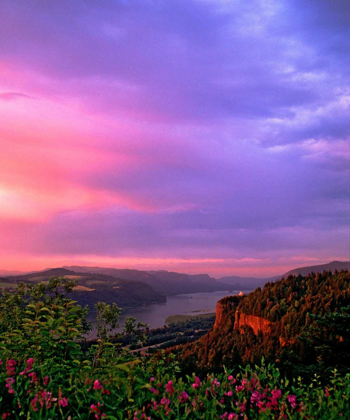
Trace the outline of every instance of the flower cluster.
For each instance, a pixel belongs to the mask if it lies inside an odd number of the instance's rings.
[[[53,397],[53,393],[44,388],[48,385],[50,379],[48,376],[44,376],[41,387],[37,372],[33,371],[34,363],[34,358],[29,358],[25,363],[25,368],[19,373],[19,377],[26,377],[30,379],[28,388],[26,394],[30,396],[29,405],[34,413],[44,408],[48,410],[54,405],[62,407],[68,407],[68,399],[62,395],[61,389],[59,388],[58,397]],[[5,366],[6,371],[5,388],[7,388],[9,394],[15,395],[16,393],[14,386],[16,383],[15,374],[16,376],[16,366],[22,364],[14,359],[7,359]],[[2,414],[2,418],[5,419],[9,417],[11,413],[5,413]],[[20,409],[21,405],[18,400],[17,404]],[[0,360],[0,366],[4,363]]]
[[[171,413],[182,412],[184,416],[188,416],[191,412],[200,414],[205,412],[208,402],[217,407],[223,407],[222,413],[218,413],[218,419],[233,420],[248,417],[252,412],[261,413],[275,413],[283,418],[287,418],[286,412],[293,414],[294,410],[302,411],[302,404],[298,405],[296,395],[289,393],[284,393],[278,388],[263,387],[257,375],[254,374],[250,377],[244,377],[239,381],[230,374],[220,381],[217,377],[208,376],[203,382],[198,376],[194,376],[189,388],[183,389],[184,385],[181,380],[177,383],[172,379],[163,384],[152,377],[150,381],[152,385],[158,382],[157,387],[149,386],[150,400],[143,408],[135,412],[134,420],[165,416],[169,416]]]
[[[102,413],[102,409],[103,405],[102,403],[98,402],[96,406],[96,404],[91,404],[90,408],[90,412],[94,414],[94,417],[98,420],[102,419],[102,418],[106,417],[106,414],[104,413]]]
[[[346,405],[350,398],[350,375],[333,379],[326,387],[322,384],[315,386],[304,385],[299,381],[293,381],[293,386],[289,386],[289,381],[279,379],[279,372],[273,368],[252,371],[249,367],[234,377],[230,374],[209,375],[203,378],[193,375],[185,380],[177,378],[169,373],[162,374],[161,369],[149,379],[149,372],[154,370],[143,371],[143,367],[136,367],[134,372],[132,363],[129,370],[112,372],[99,369],[97,378],[89,368],[84,373],[74,376],[59,369],[60,376],[46,372],[34,358],[22,361],[10,358],[0,364],[0,384],[2,383],[2,399],[0,409],[0,419],[10,420],[22,412],[34,420],[46,418],[64,418],[68,420],[76,417],[77,412],[82,419],[88,414],[90,419],[102,420],[109,418],[116,418],[116,413],[126,413],[126,418],[134,420],[167,419],[190,419],[201,418],[206,420],[214,418],[224,420],[297,419],[316,418],[327,420],[331,418],[348,418],[350,413]],[[272,369],[273,374],[269,373],[268,369]]]

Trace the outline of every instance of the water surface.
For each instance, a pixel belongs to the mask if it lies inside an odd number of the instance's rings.
[[[167,316],[178,315],[191,315],[195,316],[204,313],[208,313],[215,312],[216,305],[219,300],[224,297],[239,293],[241,290],[233,290],[229,291],[222,291],[184,294],[167,297],[167,302],[135,307],[136,308],[123,309],[120,319],[120,327],[119,331],[121,331],[123,325],[126,317],[134,317],[139,321],[149,324],[151,328],[155,328],[164,327]],[[89,318],[93,325],[96,323],[91,318],[96,314],[90,314]],[[91,339],[95,334],[95,327],[89,336]],[[246,295],[252,290],[243,290]]]
[[[185,294],[172,296],[167,297],[167,302],[127,309],[122,311],[121,324],[126,316],[132,316],[143,322],[149,323],[151,328],[163,327],[168,316],[175,315],[197,315],[206,312],[214,312],[218,301],[223,297],[239,293],[240,291],[223,291],[200,293]],[[243,290],[247,294],[252,290]]]

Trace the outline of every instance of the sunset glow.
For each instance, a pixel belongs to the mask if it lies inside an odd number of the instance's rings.
[[[43,2],[2,0],[1,4],[0,53],[0,270],[34,270],[63,265],[94,265],[151,270],[163,269],[193,273],[207,273],[216,277],[231,275],[264,277],[283,273],[295,267],[350,259],[350,215],[350,7],[348,1],[328,2],[269,2],[254,0],[249,7],[245,1],[105,1]]]

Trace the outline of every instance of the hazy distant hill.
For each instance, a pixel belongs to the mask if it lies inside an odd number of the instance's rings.
[[[340,271],[343,270],[350,270],[350,261],[334,261],[326,264],[297,268],[280,275],[267,278],[243,277],[233,276],[229,276],[223,277],[219,279],[220,282],[224,282],[230,284],[232,288],[238,289],[242,289],[246,288],[248,289],[260,287],[264,286],[268,282],[273,282],[282,278],[286,278],[290,275],[297,275],[299,274],[305,276],[313,272],[315,273],[319,272],[328,271],[334,272],[336,270]]]
[[[163,270],[157,271],[143,271],[131,269],[121,269],[101,267],[71,266],[64,267],[74,271],[89,273],[97,273],[109,275],[128,280],[137,281],[141,281],[153,287],[156,292],[169,296],[178,294],[202,292],[211,292],[216,291],[254,289],[258,287],[262,287],[268,282],[272,282],[278,280],[283,277],[287,278],[289,274],[299,274],[306,275],[312,272],[318,272],[340,270],[350,268],[350,262],[333,261],[333,262],[326,264],[295,269],[287,273],[276,276],[265,278],[230,276],[223,277],[217,280],[206,274],[191,275],[182,273],[171,272]]]
[[[179,294],[201,292],[209,292],[230,290],[233,288],[229,284],[219,281],[206,274],[191,275],[180,273],[164,271],[150,271],[151,272],[147,272],[156,278],[156,282],[154,286],[156,290],[163,290],[163,293],[170,294]]]
[[[88,302],[98,300],[104,300],[108,302],[115,301],[120,305],[133,306],[155,302],[164,301],[164,296],[188,293],[223,291],[251,290],[263,286],[268,282],[273,282],[283,277],[287,278],[290,274],[295,275],[300,274],[304,276],[314,272],[318,272],[350,269],[350,261],[334,261],[327,264],[297,268],[281,275],[267,278],[229,276],[223,277],[218,280],[205,274],[192,275],[166,271],[144,271],[132,269],[120,269],[105,267],[67,266],[61,268],[49,269],[45,271],[10,277],[7,275],[3,282],[8,280],[15,281],[40,281],[53,276],[63,275],[76,277],[79,285],[94,289],[94,293],[80,288],[78,297],[80,301]],[[120,287],[116,293],[115,286]],[[90,287],[92,283],[95,287]]]
[[[17,270],[0,270],[0,277],[6,277],[10,276],[21,275],[26,274],[26,272],[22,272]]]
[[[277,276],[266,278],[247,277],[231,276],[227,276],[219,279],[220,282],[224,282],[231,285],[231,288],[244,290],[245,289],[254,289],[258,287],[261,287],[268,282],[276,281],[277,280],[281,278],[281,276]]]
[[[13,284],[23,282],[36,283],[46,281],[53,276],[63,276],[69,279],[75,279],[77,283],[77,287],[73,292],[71,297],[83,305],[87,304],[91,307],[99,301],[110,303],[116,302],[121,307],[131,307],[155,303],[166,302],[166,297],[158,293],[150,286],[140,281],[133,281],[117,278],[110,275],[87,273],[74,271],[63,268],[55,268],[40,272],[32,273],[24,275],[7,277],[6,280]]]
[[[173,272],[163,271],[144,271],[128,269],[121,269],[98,267],[65,266],[67,267],[64,267],[75,271],[106,274],[129,280],[137,281],[141,281],[153,287],[156,292],[167,295],[167,296],[179,294],[202,292],[207,292],[231,290],[232,286],[219,281],[206,274],[191,275]]]
[[[336,270],[340,271],[343,270],[350,270],[350,261],[334,261],[327,264],[310,266],[297,268],[290,271],[284,274],[283,277],[287,277],[290,275],[299,275],[299,274],[303,276],[307,275],[313,272],[317,273],[318,272],[322,273],[324,271],[330,271],[334,272]]]

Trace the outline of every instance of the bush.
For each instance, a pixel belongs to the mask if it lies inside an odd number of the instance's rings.
[[[0,412],[3,419],[134,419],[245,419],[329,419],[350,418],[350,374],[340,376],[336,370],[326,387],[316,375],[308,385],[300,379],[286,380],[273,365],[265,365],[264,360],[259,366],[240,368],[234,376],[231,372],[210,374],[201,379],[195,375],[183,377],[174,356],[159,354],[151,358],[139,359],[113,342],[120,310],[114,305],[98,304],[98,339],[94,345],[86,345],[82,339],[89,326],[85,323],[86,311],[66,296],[74,285],[64,279],[51,279],[48,285],[26,286],[22,284],[15,293],[4,293],[0,300]],[[133,319],[128,322],[125,334],[142,334],[142,325]]]

